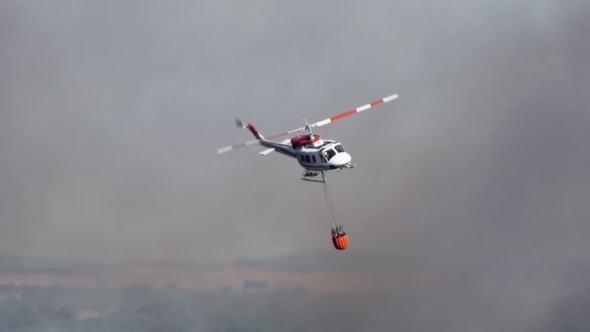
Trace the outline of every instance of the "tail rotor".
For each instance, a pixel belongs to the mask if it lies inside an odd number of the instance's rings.
[[[246,124],[239,119],[237,118],[235,118],[236,127],[239,129],[243,129],[247,127],[247,124]]]

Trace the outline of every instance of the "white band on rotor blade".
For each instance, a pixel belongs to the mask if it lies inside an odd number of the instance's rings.
[[[224,148],[218,149],[218,153],[220,154],[226,152],[239,148],[249,145],[251,145],[260,142],[257,140],[252,140],[247,142],[226,147]]]
[[[218,149],[218,152],[219,154],[227,152],[232,150],[232,146],[227,147]]]
[[[347,117],[363,111],[387,102],[397,98],[399,96],[396,94],[394,94],[371,103],[361,106],[357,108],[341,114],[332,117],[318,122],[309,126],[312,127],[317,127],[325,125],[330,123]]]
[[[316,123],[316,126],[322,126],[331,122],[331,120],[329,119],[327,119]]]
[[[386,102],[390,101],[394,99],[396,99],[399,97],[397,96],[399,95],[396,94],[383,98],[383,101]]]
[[[370,108],[371,108],[371,104],[367,104],[367,105],[362,106],[356,109],[358,113],[359,112],[363,111]]]

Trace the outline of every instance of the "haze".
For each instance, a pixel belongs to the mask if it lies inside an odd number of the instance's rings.
[[[0,3],[0,252],[33,257],[50,257],[83,263],[178,262],[228,264],[268,271],[362,273],[349,287],[395,290],[399,274],[449,278],[468,288],[446,290],[440,301],[454,304],[459,316],[469,311],[468,328],[496,319],[511,321],[516,330],[544,315],[543,310],[568,288],[560,277],[578,276],[590,257],[589,228],[590,58],[590,6],[585,1],[372,1],[366,2],[210,1],[22,1]],[[275,134],[329,117],[396,92],[399,99],[317,130],[322,137],[341,141],[358,167],[328,176],[339,219],[350,236],[350,248],[336,253],[329,240],[330,223],[320,185],[299,181],[302,170],[295,161],[277,154],[258,156],[263,147],[252,146],[218,156],[217,148],[253,139],[249,132],[235,129],[234,117],[254,123],[263,135]],[[410,301],[418,318],[441,314],[430,306],[436,299]],[[383,317],[396,310],[393,304],[381,308]],[[470,306],[485,297],[486,307]]]

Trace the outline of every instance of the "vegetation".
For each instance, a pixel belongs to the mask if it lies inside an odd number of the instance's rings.
[[[172,284],[162,290],[143,285],[121,288],[95,287],[97,288],[50,286],[52,287],[0,285],[0,331],[60,331],[64,332],[83,331],[101,332],[128,331],[178,332],[184,331],[294,331],[317,329],[322,331],[344,329],[355,316],[352,310],[335,315],[330,303],[342,302],[346,299],[327,295],[318,295],[312,296],[302,289],[285,290],[272,292],[266,290],[246,288],[240,292],[227,288],[214,292],[205,292],[193,290],[183,290]]]

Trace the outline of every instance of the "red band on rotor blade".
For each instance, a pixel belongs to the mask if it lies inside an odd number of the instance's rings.
[[[232,148],[238,148],[246,146],[246,143],[242,143],[234,145],[233,144]]]
[[[268,139],[277,137],[289,134],[286,132],[283,133],[274,135],[268,137]]]
[[[355,109],[330,118],[330,121],[335,121],[351,115],[356,113],[358,111]]]
[[[373,102],[374,103],[370,103],[371,107],[373,107],[383,103],[384,102],[382,98],[381,100]]]

